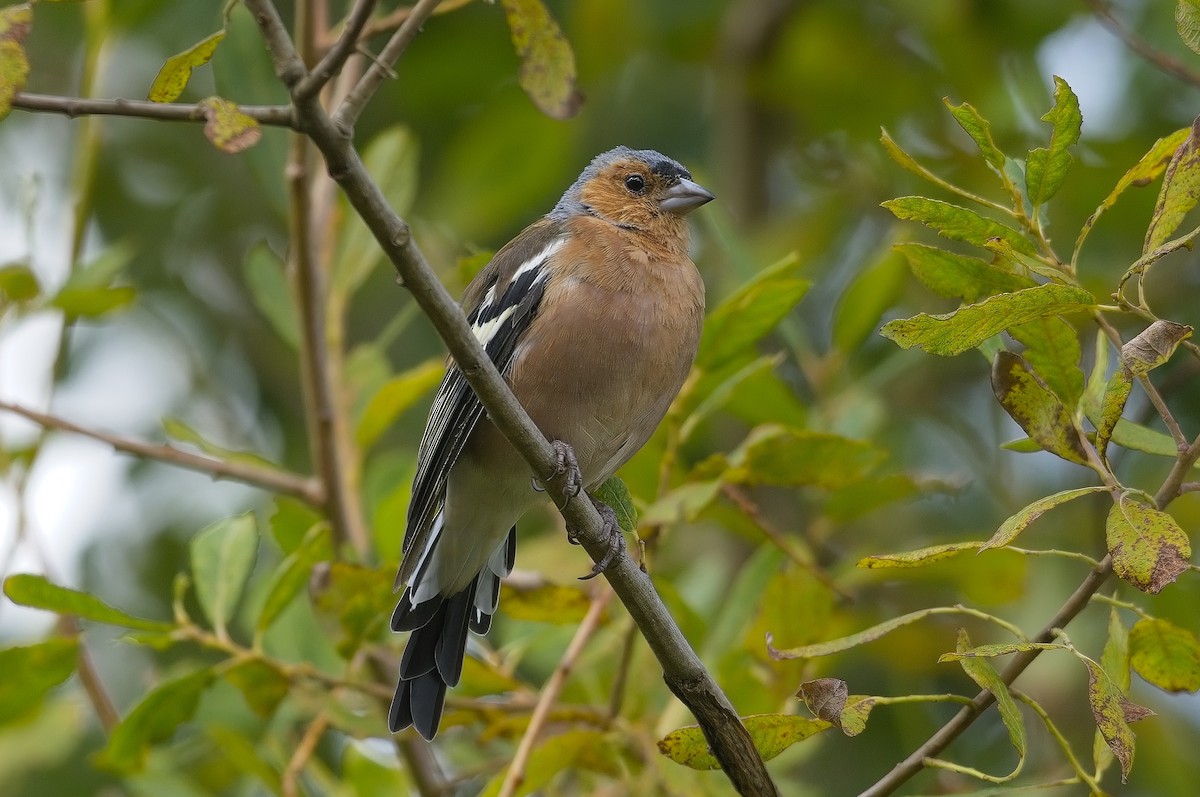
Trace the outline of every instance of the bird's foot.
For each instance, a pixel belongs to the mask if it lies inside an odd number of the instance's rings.
[[[608,505],[592,496],[587,495],[602,519],[602,532],[607,538],[608,549],[601,559],[595,563],[590,573],[578,580],[590,580],[605,571],[626,549],[625,539],[614,510]],[[576,530],[568,528],[567,533],[568,541],[574,545],[580,544]]]
[[[555,455],[555,463],[553,471],[546,481],[562,477],[563,481],[563,492],[567,501],[579,494],[582,488],[582,474],[572,447],[568,444],[560,440],[552,440],[551,445]],[[544,482],[533,477],[533,489],[538,492],[545,492]]]

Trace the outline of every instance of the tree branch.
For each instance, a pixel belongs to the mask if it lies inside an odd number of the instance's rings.
[[[565,499],[558,481],[550,478],[555,472],[555,456],[549,442],[530,419],[476,339],[462,311],[437,278],[413,240],[408,225],[393,211],[365,168],[348,135],[348,127],[331,119],[314,97],[295,100],[298,123],[322,152],[330,175],[338,183],[448,347],[462,373],[486,409],[489,418],[541,478],[571,528],[579,530],[579,540],[592,559],[599,562],[610,549],[599,516],[589,501]],[[691,709],[717,759],[736,788],[745,795],[778,795],[759,754],[733,707],[703,665],[664,606],[647,575],[624,553],[604,573],[662,665],[666,685]],[[263,32],[278,76],[292,91],[306,73],[270,0],[244,0]],[[432,8],[435,2],[418,3]]]
[[[285,471],[234,461],[227,461],[186,451],[167,444],[153,444],[83,427],[57,416],[43,413],[14,404],[0,401],[0,411],[11,412],[46,428],[70,432],[106,443],[118,451],[204,473],[216,478],[225,478],[298,498],[313,506],[321,506],[324,502],[324,492],[318,480]]]
[[[1165,74],[1178,78],[1191,85],[1200,87],[1200,74],[1194,71],[1181,62],[1166,54],[1135,34],[1120,20],[1114,14],[1108,0],[1085,0],[1099,21],[1131,49]]]
[[[420,31],[421,27],[442,0],[420,0],[414,6],[378,56],[340,106],[334,116],[336,124],[351,130],[367,104],[408,46]]]
[[[22,92],[13,96],[12,107],[32,112],[54,113],[72,117],[98,115],[118,116],[173,121],[206,122],[205,110],[198,104],[164,103],[125,99],[97,99],[56,96]],[[263,125],[286,127],[294,127],[294,116],[291,106],[239,106],[240,111]]]
[[[357,0],[351,10],[344,28],[338,39],[310,73],[296,88],[295,97],[306,98],[317,94],[328,81],[339,71],[346,61],[354,52],[361,36],[375,8],[377,0]]]

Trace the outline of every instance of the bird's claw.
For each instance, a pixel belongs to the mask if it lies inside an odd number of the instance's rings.
[[[625,552],[626,548],[625,539],[615,512],[610,506],[589,495],[590,499],[602,519],[602,533],[607,536],[608,549],[601,559],[595,563],[590,573],[578,579],[589,580],[604,572],[609,566]],[[578,536],[574,530],[568,529],[567,536],[570,543],[575,545],[579,544]]]
[[[550,442],[555,455],[555,463],[553,471],[545,481],[539,481],[536,476],[532,477],[533,489],[538,492],[545,492],[544,482],[561,477],[563,481],[563,494],[568,501],[579,494],[582,488],[582,474],[572,447],[563,441],[557,439]],[[566,506],[565,502],[563,507],[559,507],[560,511]]]

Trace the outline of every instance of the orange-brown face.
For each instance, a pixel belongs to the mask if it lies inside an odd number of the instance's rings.
[[[605,166],[581,187],[579,198],[596,215],[624,227],[648,232],[664,224],[674,227],[684,214],[712,199],[712,195],[691,180],[689,175],[670,162],[648,163],[637,158],[620,158]]]

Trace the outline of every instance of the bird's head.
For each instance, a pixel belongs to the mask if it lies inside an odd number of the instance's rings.
[[[589,213],[625,228],[648,232],[679,226],[679,218],[715,198],[710,192],[693,181],[688,170],[672,159],[652,150],[634,150],[627,147],[618,147],[596,157],[564,195],[551,216],[567,217],[581,213]]]

